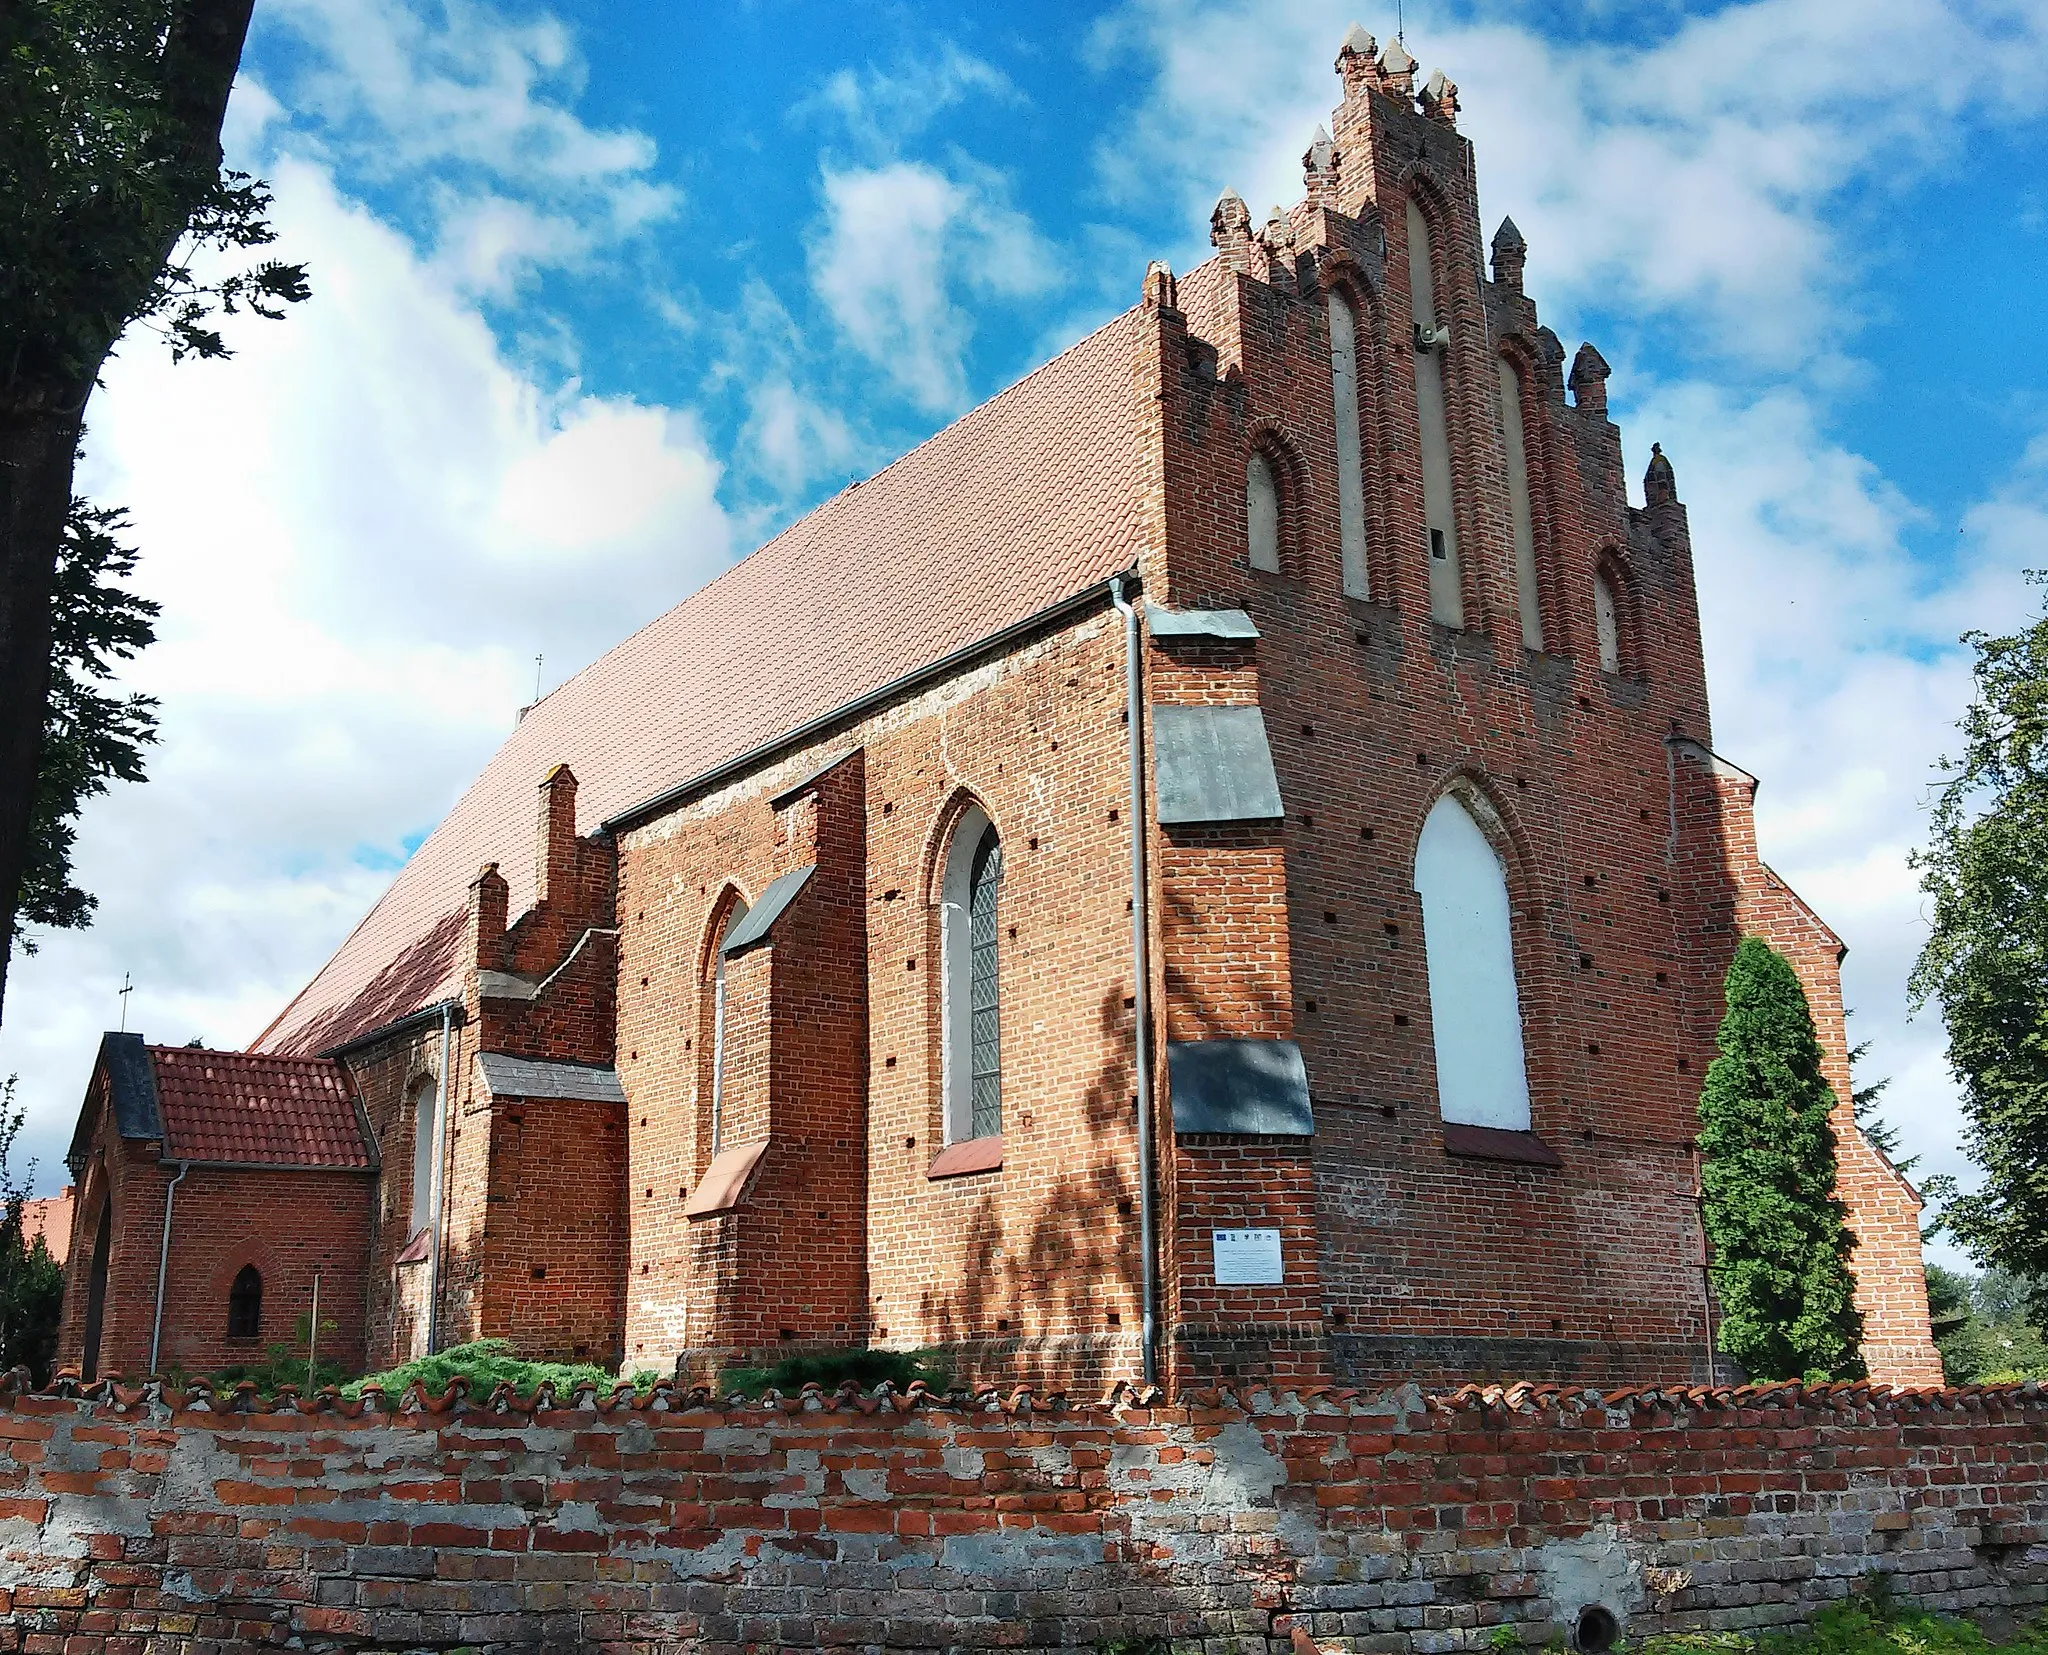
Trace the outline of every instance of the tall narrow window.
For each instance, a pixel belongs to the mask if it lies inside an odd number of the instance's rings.
[[[1530,1128],[1529,1096],[1513,953],[1509,895],[1503,868],[1493,846],[1463,801],[1449,792],[1437,801],[1426,821],[1416,851],[1414,883],[1421,902],[1440,1109],[1444,1121],[1511,1130]]]
[[[410,1225],[408,1234],[415,1237],[433,1221],[436,1194],[438,1103],[439,1089],[436,1080],[429,1078],[418,1082],[413,1094],[413,1146]]]
[[[227,1338],[252,1340],[260,1337],[262,1314],[262,1279],[252,1263],[243,1267],[234,1278],[229,1293]]]
[[[1345,594],[1362,599],[1370,595],[1366,543],[1361,424],[1357,356],[1357,318],[1349,298],[1332,289],[1327,298],[1331,346],[1331,369],[1336,442],[1342,583]]]
[[[1616,592],[1611,576],[1603,570],[1596,572],[1594,580],[1594,598],[1597,645],[1601,671],[1608,673],[1618,673],[1623,669]]]
[[[1440,624],[1462,628],[1463,617],[1440,334],[1434,285],[1434,270],[1430,232],[1422,210],[1411,195],[1406,208],[1416,388],[1419,418],[1431,615]]]
[[[1522,637],[1525,647],[1538,652],[1544,648],[1537,573],[1534,527],[1523,418],[1522,381],[1513,363],[1504,357],[1497,359],[1500,405],[1505,445]]]
[[[998,1135],[1002,1131],[1000,922],[1001,844],[993,825],[978,807],[968,808],[957,825],[948,855],[942,897],[945,1130],[948,1142]]]
[[[727,960],[723,945],[747,914],[748,904],[735,896],[719,934],[718,946],[713,949],[713,1023],[711,1077],[711,1152],[715,1155],[721,1147],[724,1080],[727,1058]]]
[[[1249,562],[1253,569],[1276,573],[1280,572],[1280,503],[1278,483],[1271,463],[1266,455],[1254,448],[1247,460],[1247,529]]]

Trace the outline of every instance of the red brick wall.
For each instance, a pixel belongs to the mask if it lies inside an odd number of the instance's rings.
[[[1298,1625],[1324,1648],[1432,1655],[1451,1649],[1560,1646],[1584,1605],[1608,1608],[1628,1634],[1773,1631],[1805,1620],[1881,1571],[1900,1597],[1942,1609],[2021,1608],[2048,1600],[2048,1405],[2015,1392],[1883,1400],[1864,1394],[1723,1396],[1706,1408],[1677,1396],[1572,1393],[1533,1402],[1422,1396],[1410,1387],[1379,1399],[1248,1392],[1246,1408],[1196,1396],[1180,1407],[884,1406],[858,1402],[759,1406],[340,1415],[123,1411],[41,1396],[0,1406],[0,1518],[8,1523],[0,1649],[111,1652],[150,1638],[243,1647],[662,1646],[1056,1650],[1138,1638],[1281,1652]]]
[[[1244,607],[1260,627],[1255,677],[1289,814],[1271,855],[1285,869],[1286,938],[1269,948],[1254,897],[1263,863],[1177,875],[1175,844],[1161,850],[1167,982],[1206,982],[1258,1008],[1248,1021],[1301,1040],[1315,1102],[1318,1274],[1337,1370],[1363,1379],[1530,1371],[1611,1379],[1704,1373],[1705,1312],[1689,1148],[1700,1068],[1675,1008],[1685,985],[1670,896],[1665,734],[1709,728],[1684,518],[1631,510],[1599,374],[1581,374],[1577,403],[1566,402],[1558,348],[1516,286],[1485,283],[1469,148],[1453,130],[1362,86],[1338,117],[1339,210],[1297,208],[1289,251],[1232,243],[1154,306],[1164,476],[1162,551],[1145,572],[1153,594],[1183,605]],[[1535,1131],[1562,1157],[1560,1169],[1451,1159],[1443,1152],[1413,853],[1429,805],[1460,776],[1493,804],[1509,881]],[[1454,632],[1429,620],[1403,203],[1409,189],[1430,193],[1439,311],[1452,328],[1445,368],[1466,627]],[[1343,595],[1325,286],[1352,294],[1361,323],[1370,602]],[[1506,349],[1522,368],[1546,651],[1523,649],[1494,357]],[[1299,472],[1282,575],[1252,572],[1245,559],[1244,462],[1250,445],[1278,440],[1292,449]],[[1150,655],[1158,700],[1240,694],[1246,667],[1168,644]],[[1627,674],[1602,674],[1594,647],[1592,572],[1603,552],[1627,568]]]
[[[627,1303],[627,1363],[664,1366],[688,1346],[725,1347],[705,1334],[752,1294],[759,1308],[729,1324],[748,1340],[839,1338],[840,1315],[790,1321],[823,1281],[810,1252],[821,1235],[829,1258],[861,1222],[852,1175],[865,1154],[864,1307],[846,1306],[846,1335],[901,1347],[954,1343],[964,1366],[1059,1374],[1129,1367],[1138,1326],[1135,1163],[1129,1066],[1130,920],[1121,637],[1110,616],[1091,618],[821,741],[754,776],[620,835],[620,911],[625,930],[618,1053],[630,1103],[632,1248]],[[980,802],[1002,835],[1003,1163],[999,1169],[937,1181],[926,1176],[943,1140],[938,900],[948,828],[965,796]],[[728,973],[727,1143],[744,1140],[756,1115],[750,1065],[766,1065],[774,1141],[749,1204],[735,1217],[688,1224],[680,1210],[708,1155],[709,941],[731,883],[753,900],[808,840],[803,818],[778,826],[774,792],[856,746],[861,755],[824,782],[816,822],[821,870],[765,948],[735,958]],[[751,1054],[763,995],[775,1006],[769,1053]],[[803,1051],[819,1029],[835,1029],[830,1063]],[[864,1106],[866,1121],[843,1152],[822,1127],[848,1131]],[[821,996],[859,984],[864,1013]],[[821,1200],[806,1206],[787,1181],[800,1170]],[[805,1165],[795,1146],[803,1133],[820,1140]]]
[[[295,1321],[311,1313],[314,1275],[320,1275],[320,1350],[352,1372],[360,1371],[364,1350],[365,1268],[370,1252],[370,1174],[193,1167],[178,1184],[173,1211],[161,1328],[159,1368],[211,1375],[230,1363],[264,1360],[270,1344],[295,1344]],[[65,1310],[56,1364],[75,1369],[82,1365],[93,1243],[105,1201],[113,1202],[111,1260],[99,1352],[99,1373],[148,1373],[167,1192],[176,1172],[159,1162],[155,1145],[121,1140],[103,1111],[83,1178],[65,1281]],[[261,1334],[253,1342],[227,1339],[227,1303],[233,1278],[247,1264],[256,1265],[263,1283]]]

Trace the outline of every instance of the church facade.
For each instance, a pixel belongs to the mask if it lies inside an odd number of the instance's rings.
[[[1523,289],[1525,246],[1510,222],[1485,244],[1455,86],[1354,28],[1336,59],[1343,101],[1304,157],[1305,197],[1258,225],[1235,194],[1215,207],[1212,259],[1180,277],[1155,263],[1134,307],[877,475],[846,490],[538,703],[355,933],[243,1058],[329,1064],[362,1114],[360,1356],[371,1367],[472,1337],[507,1336],[531,1352],[693,1372],[822,1345],[943,1346],[962,1374],[1083,1385],[1128,1375],[1365,1383],[1479,1375],[1697,1381],[1712,1373],[1712,1319],[1692,1136],[1727,963],[1741,935],[1767,935],[1800,969],[1829,1058],[1870,1371],[1896,1383],[1939,1383],[1921,1280],[1916,1195],[1854,1127],[1834,935],[1759,858],[1748,775],[1714,753],[1686,511],[1658,452],[1632,506],[1598,351],[1567,357]],[[80,1161],[72,1272],[88,1271],[111,1183]],[[154,1214],[155,1189],[132,1171],[118,1200]],[[63,1355],[96,1361],[75,1318]]]

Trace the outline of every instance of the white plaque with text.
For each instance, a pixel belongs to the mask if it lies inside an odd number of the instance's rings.
[[[1219,1229],[1212,1232],[1215,1282],[1220,1286],[1278,1285],[1284,1281],[1280,1231],[1276,1229]]]

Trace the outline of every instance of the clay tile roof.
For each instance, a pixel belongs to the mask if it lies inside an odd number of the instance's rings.
[[[74,1189],[67,1184],[59,1195],[31,1200],[24,1203],[22,1221],[24,1246],[31,1247],[38,1236],[42,1239],[51,1257],[60,1264],[66,1260],[72,1225]]]
[[[167,1160],[364,1170],[374,1165],[341,1063],[324,1059],[265,1056],[183,1047],[150,1047],[164,1132],[163,1158]]]
[[[515,917],[533,902],[535,790],[550,769],[566,761],[577,775],[580,833],[761,748],[920,669],[1028,620],[1136,565],[1142,538],[1142,429],[1134,376],[1140,317],[1128,311],[873,477],[842,492],[586,668],[535,706],[330,961],[254,1045],[268,1052],[324,1052],[458,994],[468,884],[484,861],[499,863]]]

